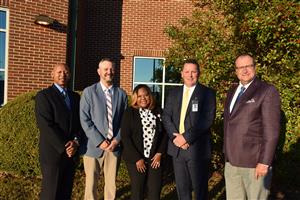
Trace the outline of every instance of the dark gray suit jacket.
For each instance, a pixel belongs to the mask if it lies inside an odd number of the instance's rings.
[[[101,87],[100,82],[98,82],[84,89],[80,102],[80,119],[82,127],[87,137],[87,149],[85,155],[97,158],[102,156],[103,152],[98,146],[107,138],[108,130],[107,110],[106,105],[106,97],[104,92]],[[114,137],[117,141],[121,140],[120,130],[121,120],[124,112],[127,107],[127,96],[124,90],[118,87],[113,87],[112,105],[113,119],[113,131]],[[119,149],[121,148],[116,148],[115,154],[119,156]]]
[[[215,118],[216,102],[215,91],[203,85],[198,83],[192,95],[188,106],[184,124],[185,124],[185,132],[182,134],[190,146],[187,150],[189,158],[194,160],[203,159],[209,159],[211,156],[210,133],[210,128]],[[165,108],[163,114],[163,123],[169,137],[168,150],[168,154],[177,158],[180,148],[176,147],[172,142],[174,138],[173,133],[178,133],[179,131],[180,116],[182,100],[183,90],[183,86],[173,89],[168,96],[165,104]],[[193,112],[192,107],[192,103],[196,103],[198,106],[198,110]]]
[[[225,104],[224,115],[224,144],[223,149],[226,158],[233,166],[242,167],[255,168],[258,162],[259,163],[270,165],[271,166],[279,135],[280,129],[280,97],[278,92],[275,87],[262,81],[257,78],[256,77],[234,107],[231,114],[229,110],[230,104],[238,85],[229,90]]]

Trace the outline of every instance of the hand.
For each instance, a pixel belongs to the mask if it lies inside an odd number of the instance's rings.
[[[74,156],[77,150],[78,145],[77,144],[75,141],[71,140],[72,141],[68,141],[65,145],[66,150],[65,148],[65,150],[68,157],[70,157]]]
[[[173,139],[173,142],[176,146],[181,148],[183,145],[187,144],[187,142],[183,136],[183,135],[178,133],[174,133],[172,134],[176,137]]]
[[[109,146],[104,150],[106,151],[113,152],[117,145],[118,145],[118,141],[115,139],[114,139],[110,142]]]
[[[146,168],[145,161],[142,159],[138,160],[136,163],[137,171],[141,173],[145,173],[146,172]]]
[[[151,163],[151,167],[155,169],[159,168],[160,167],[161,155],[163,154],[159,153],[156,153],[151,160],[152,162]]]
[[[258,163],[255,169],[255,178],[258,179],[258,178],[266,175],[268,171],[269,166],[261,163]]]
[[[189,147],[189,145],[190,144],[186,143],[179,148],[181,148],[185,150],[187,150]]]
[[[104,140],[99,146],[100,149],[105,150],[106,150],[106,149],[110,144],[110,142],[106,140]]]

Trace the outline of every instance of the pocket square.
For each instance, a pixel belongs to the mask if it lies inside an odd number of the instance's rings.
[[[251,99],[246,102],[247,103],[254,103],[255,101],[253,98]]]

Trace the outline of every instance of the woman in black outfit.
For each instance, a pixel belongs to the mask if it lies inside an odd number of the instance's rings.
[[[160,196],[162,177],[162,169],[161,164],[162,154],[165,154],[167,143],[167,136],[163,129],[161,118],[162,110],[158,107],[156,107],[154,98],[151,93],[150,88],[146,85],[141,84],[141,85],[136,86],[133,92],[131,106],[125,112],[122,119],[121,130],[121,135],[123,147],[123,158],[127,166],[131,182],[131,200],[144,200],[144,194],[147,190],[147,200],[159,200]]]

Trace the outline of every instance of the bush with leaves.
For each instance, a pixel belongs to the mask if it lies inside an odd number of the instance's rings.
[[[279,145],[280,152],[278,156],[279,172],[285,175],[283,167],[286,156],[293,150],[300,137],[300,65],[299,61],[300,49],[300,28],[299,24],[300,8],[299,2],[295,0],[270,0],[266,1],[254,0],[242,0],[238,1],[230,0],[194,0],[196,8],[193,12],[193,17],[182,19],[179,26],[170,25],[164,30],[173,42],[166,55],[166,66],[170,66],[181,67],[184,59],[191,58],[197,58],[201,67],[201,73],[200,82],[201,82],[217,90],[217,115],[216,122],[213,128],[213,141],[216,148],[213,163],[215,167],[219,166],[222,142],[222,123],[223,103],[225,99],[226,93],[232,82],[237,81],[234,71],[234,60],[236,56],[242,53],[250,53],[256,58],[257,68],[257,76],[275,85],[281,94],[282,108],[283,114],[281,138]],[[300,165],[300,151],[295,158]]]
[[[31,92],[20,96],[9,102],[3,107],[0,110],[0,162],[0,171],[12,172],[14,174],[30,176],[40,175],[38,147],[38,143],[39,133],[36,124],[35,116],[34,111],[34,99],[36,92]]]

